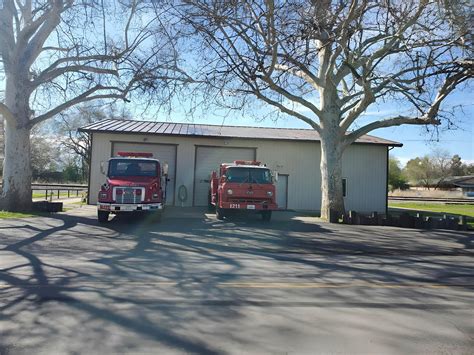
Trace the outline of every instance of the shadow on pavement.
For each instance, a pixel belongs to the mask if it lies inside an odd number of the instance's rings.
[[[90,346],[92,350],[108,344],[107,351],[134,351],[133,338],[140,337],[153,344],[160,343],[168,348],[189,353],[221,353],[225,352],[196,334],[206,334],[206,329],[199,328],[199,322],[227,323],[243,317],[242,306],[268,307],[353,307],[410,309],[437,308],[426,299],[426,292],[402,289],[389,291],[407,298],[412,302],[387,303],[387,291],[371,291],[362,287],[350,296],[329,285],[340,283],[439,283],[472,290],[472,263],[458,263],[445,257],[472,256],[474,234],[442,231],[432,232],[383,228],[319,225],[295,218],[282,218],[265,224],[257,218],[236,217],[225,221],[218,221],[202,214],[200,218],[164,218],[161,224],[151,223],[145,218],[118,216],[105,225],[99,225],[93,217],[60,214],[45,218],[6,222],[0,229],[0,286],[0,336],[7,341],[29,336],[28,349],[44,348],[51,337],[77,336],[77,341],[63,346]],[[286,299],[279,290],[263,290],[266,299],[255,299],[255,293],[239,284],[257,280],[261,282],[276,280],[302,280],[329,286],[323,291],[332,298],[330,302]],[[308,297],[308,289],[288,289],[294,297]],[[120,339],[115,341],[111,329],[115,329]],[[234,334],[236,342],[249,341]],[[444,256],[425,261],[428,256]],[[221,330],[228,335],[228,325]],[[65,322],[62,328],[57,317]],[[10,322],[3,329],[2,322]]]

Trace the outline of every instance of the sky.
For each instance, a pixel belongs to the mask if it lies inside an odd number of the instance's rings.
[[[368,134],[402,143],[403,147],[396,147],[390,151],[390,155],[397,158],[403,167],[408,160],[420,156],[428,155],[435,150],[442,149],[451,155],[458,154],[465,163],[474,163],[474,99],[472,91],[465,91],[459,90],[451,95],[441,107],[447,109],[454,106],[463,105],[462,110],[458,109],[453,120],[457,126],[448,129],[444,126],[437,131],[427,131],[426,126],[411,126],[407,125],[396,127],[391,127],[374,130]],[[289,128],[312,128],[302,121],[290,116],[283,115],[276,121],[269,119],[257,120],[249,116],[239,116],[235,114],[230,114],[225,117],[210,113],[206,116],[202,115],[196,116],[190,119],[176,111],[171,117],[165,116],[160,117],[143,115],[135,110],[137,118],[162,121],[185,122],[190,122],[206,124]],[[384,103],[371,106],[358,121],[359,125],[378,119],[386,119],[404,113],[402,108],[388,103]],[[307,109],[301,108],[295,108],[299,112],[308,114]]]

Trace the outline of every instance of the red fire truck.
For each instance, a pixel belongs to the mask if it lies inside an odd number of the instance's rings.
[[[109,159],[107,166],[107,171],[102,167],[103,173],[106,174],[106,182],[102,185],[98,195],[98,219],[100,223],[107,222],[110,213],[114,214],[136,212],[153,212],[156,220],[160,220],[166,198],[166,187],[168,171],[167,164],[161,165],[158,159],[153,159],[151,153],[119,152],[117,157]]]
[[[219,172],[213,171],[211,175],[209,197],[209,206],[215,209],[217,218],[221,220],[231,210],[246,210],[261,213],[263,220],[268,221],[271,219],[272,211],[277,210],[275,181],[278,175],[273,176],[270,170],[263,163],[256,161],[246,161],[238,160],[231,163],[224,163],[220,165]]]

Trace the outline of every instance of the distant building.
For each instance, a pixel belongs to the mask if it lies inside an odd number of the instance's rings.
[[[451,181],[453,185],[462,189],[462,192],[463,196],[468,197],[474,197],[474,175],[469,175],[471,176],[465,176],[457,177],[453,180]]]
[[[462,190],[462,195],[465,197],[474,197],[474,175],[468,175],[466,176],[455,176],[444,178],[441,182],[437,183],[440,188],[449,189],[457,188]]]

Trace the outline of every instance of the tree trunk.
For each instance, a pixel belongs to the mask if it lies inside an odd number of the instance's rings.
[[[3,179],[2,208],[9,211],[26,211],[31,209],[32,202],[31,179],[30,150],[30,130],[27,128],[19,128],[5,120],[5,152],[3,166]]]
[[[344,148],[337,130],[332,130],[328,132],[323,129],[321,136],[321,161],[320,165],[322,181],[321,182],[322,199],[321,206],[321,218],[331,222],[337,222],[337,219],[345,212],[343,195],[342,176],[342,155]]]
[[[26,84],[28,81],[24,74],[24,70],[17,69],[7,73],[5,96],[5,103],[12,113],[14,118],[11,120],[5,119],[5,138],[4,142],[5,146],[3,168],[3,181],[2,192],[0,202],[0,207],[5,210],[12,211],[26,211],[31,210],[32,202],[31,175],[30,129],[29,122],[30,115],[29,98],[30,92],[29,88]]]

